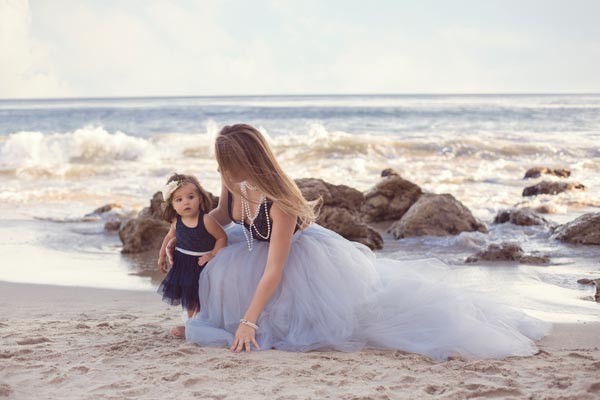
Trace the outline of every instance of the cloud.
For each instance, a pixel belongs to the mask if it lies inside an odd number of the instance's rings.
[[[42,44],[34,40],[31,36],[31,12],[28,2],[23,0],[5,0],[0,2],[0,98],[17,98],[56,97],[72,95],[74,92],[65,81],[61,80],[55,73]]]
[[[599,35],[589,22],[582,23],[586,34],[578,34],[573,22],[564,22],[562,28],[554,30],[554,25],[532,27],[526,18],[517,19],[499,2],[492,9],[503,18],[494,19],[491,11],[471,10],[469,15],[451,7],[440,12],[434,4],[425,10],[391,2],[385,6],[354,6],[341,9],[333,3],[260,0],[253,2],[139,0],[119,1],[32,1],[31,9],[26,1],[0,0],[0,39],[2,43],[0,79],[0,97],[116,96],[339,93],[439,93],[553,91],[600,91],[600,77],[595,72],[600,64]]]

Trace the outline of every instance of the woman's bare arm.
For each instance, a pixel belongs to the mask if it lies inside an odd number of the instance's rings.
[[[252,323],[256,323],[260,314],[268,303],[279,286],[282,276],[283,271],[289,252],[297,218],[286,213],[277,206],[277,204],[273,204],[270,215],[273,221],[268,255],[265,269],[256,289],[251,302],[243,318]],[[258,349],[258,345],[255,340],[255,332],[253,328],[244,324],[240,324],[230,350],[240,352],[245,346],[246,351],[250,351],[250,343],[253,343]]]

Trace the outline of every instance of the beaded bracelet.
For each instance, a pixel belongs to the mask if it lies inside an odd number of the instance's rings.
[[[259,328],[259,326],[243,318],[241,320],[240,318],[240,323],[251,327],[256,330],[260,329]]]

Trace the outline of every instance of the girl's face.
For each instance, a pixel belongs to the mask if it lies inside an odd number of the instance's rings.
[[[200,205],[200,199],[195,185],[191,183],[186,183],[175,191],[172,196],[172,200],[171,202],[178,215],[182,216],[194,216],[199,213]]]

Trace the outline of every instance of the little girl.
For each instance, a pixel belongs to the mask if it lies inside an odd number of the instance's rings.
[[[218,252],[222,248],[227,245],[227,236],[219,224],[208,213],[212,208],[212,202],[195,177],[181,174],[174,174],[168,180],[162,191],[165,207],[163,213],[163,217],[172,224],[163,242],[159,254],[158,265],[162,273],[168,273],[158,288],[158,293],[162,294],[164,301],[171,305],[181,305],[187,311],[188,317],[192,317],[200,310],[199,297],[199,275],[203,268]],[[176,237],[176,247],[173,256],[173,265],[169,271],[166,259],[166,248],[169,241]],[[171,329],[171,335],[182,338],[185,334],[185,329],[182,325]]]

